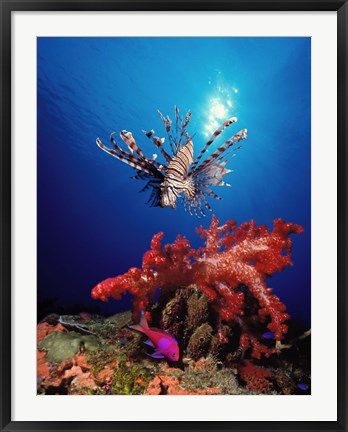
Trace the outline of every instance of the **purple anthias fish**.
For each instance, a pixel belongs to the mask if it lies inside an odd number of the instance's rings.
[[[140,323],[129,327],[130,328],[145,334],[149,339],[143,343],[155,349],[155,351],[151,354],[145,353],[153,358],[165,358],[171,361],[179,361],[179,350],[178,343],[175,338],[166,332],[162,330],[155,328],[149,327],[144,313],[142,310]]]

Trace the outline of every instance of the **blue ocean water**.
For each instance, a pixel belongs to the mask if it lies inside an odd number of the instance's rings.
[[[90,290],[101,280],[124,273],[132,266],[140,266],[143,254],[148,249],[152,235],[160,231],[165,231],[165,242],[172,242],[179,233],[186,236],[194,247],[202,243],[194,230],[198,225],[209,226],[212,215],[199,219],[186,213],[183,208],[152,208],[146,205],[148,194],[139,192],[143,185],[142,181],[129,179],[135,171],[98,148],[95,142],[98,136],[107,144],[111,131],[129,130],[146,154],[151,155],[157,150],[141,131],[153,128],[159,136],[167,136],[156,110],[172,117],[174,105],[178,106],[181,114],[192,111],[189,133],[194,136],[195,155],[201,149],[216,125],[233,116],[238,117],[238,123],[230,128],[214,143],[213,150],[226,139],[243,128],[248,128],[248,138],[227,167],[235,171],[225,178],[233,187],[214,188],[224,201],[208,200],[221,223],[232,218],[240,223],[253,219],[272,228],[273,219],[280,218],[303,225],[305,233],[293,237],[293,266],[269,279],[268,284],[286,305],[291,316],[304,325],[310,325],[310,241],[311,225],[310,202],[311,157],[310,100],[310,38],[220,38],[37,38],[38,112],[38,316],[61,310],[89,311],[98,306],[101,314],[107,315],[130,308],[130,298],[104,303],[90,299]]]

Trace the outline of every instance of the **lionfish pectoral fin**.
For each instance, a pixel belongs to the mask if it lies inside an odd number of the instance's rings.
[[[238,121],[236,117],[231,117],[231,118],[227,120],[216,130],[214,132],[211,136],[209,140],[208,140],[203,148],[193,163],[192,167],[191,168],[192,172],[195,169],[203,155],[208,149],[218,136],[228,127],[232,124]]]
[[[111,135],[110,139],[113,143],[115,149],[111,149],[105,146],[99,138],[97,138],[96,142],[99,148],[100,148],[107,153],[124,163],[130,166],[134,169],[146,173],[151,176],[162,175],[154,165],[147,160],[139,159],[133,155],[128,153],[124,150],[119,147]]]

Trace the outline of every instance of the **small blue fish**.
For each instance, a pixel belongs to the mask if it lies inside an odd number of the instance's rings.
[[[265,339],[274,339],[275,337],[275,336],[274,332],[270,331],[268,331],[264,333],[263,332],[262,337]]]
[[[308,390],[308,385],[304,383],[301,383],[296,386],[301,390],[304,391]]]

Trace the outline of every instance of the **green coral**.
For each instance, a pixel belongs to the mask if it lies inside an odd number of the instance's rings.
[[[92,365],[91,370],[96,377],[100,371],[104,369],[106,365],[108,365],[118,358],[119,354],[119,350],[113,345],[105,343],[99,349],[94,351],[87,354],[88,364]]]
[[[46,358],[50,361],[54,361],[56,363],[60,363],[61,361],[70,359],[79,352],[92,352],[98,349],[100,345],[98,338],[90,335],[83,335],[73,332],[68,333],[60,331],[56,331],[47,336],[38,344],[38,348],[47,352]]]
[[[120,362],[118,368],[114,371],[112,390],[112,394],[125,395],[139,395],[144,394],[149,383],[153,377],[153,372],[149,369],[140,365],[127,365],[126,362]]]

